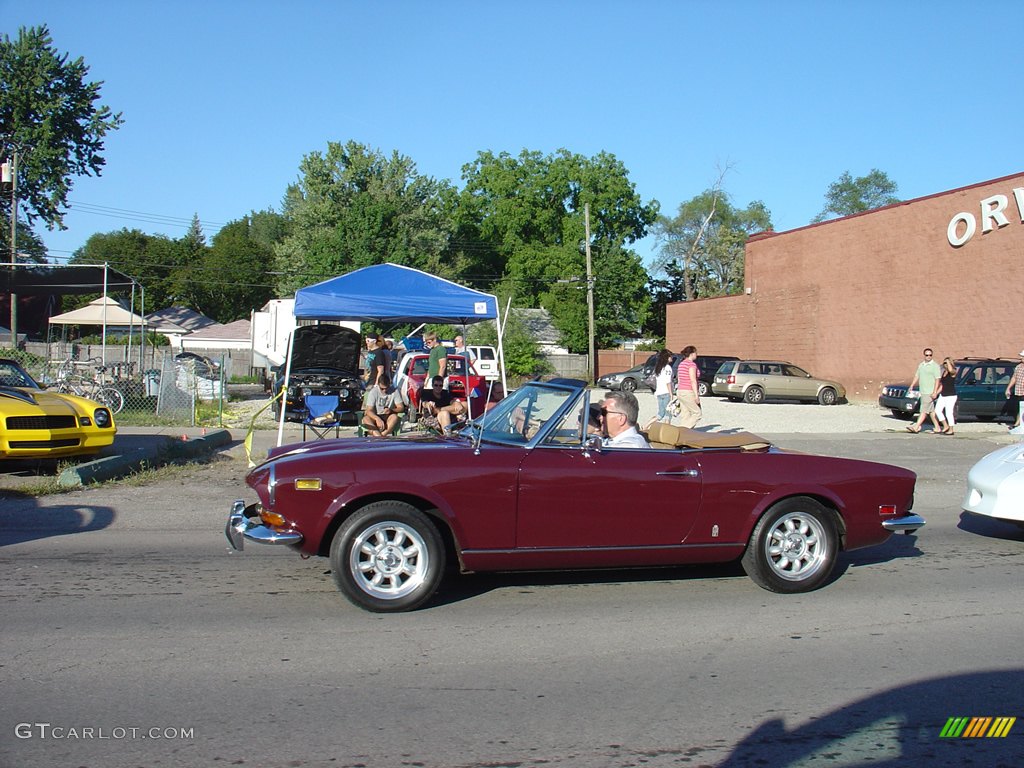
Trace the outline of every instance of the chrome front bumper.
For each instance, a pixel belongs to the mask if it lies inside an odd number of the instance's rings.
[[[882,521],[882,527],[891,532],[901,532],[909,534],[925,526],[926,522],[923,517],[913,514],[908,514],[904,516]]]
[[[295,545],[300,543],[303,539],[302,534],[292,531],[281,531],[265,525],[260,520],[257,504],[246,506],[244,500],[234,500],[225,529],[225,534],[232,548],[237,551],[243,551],[245,539],[262,544],[278,544]]]

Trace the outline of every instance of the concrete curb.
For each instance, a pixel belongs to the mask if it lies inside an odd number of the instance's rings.
[[[140,470],[144,465],[158,466],[179,460],[196,458],[205,455],[232,442],[231,433],[227,430],[216,430],[202,437],[181,441],[168,436],[162,444],[131,450],[123,454],[106,457],[65,469],[58,478],[58,486],[66,488],[72,488],[118,478]]]

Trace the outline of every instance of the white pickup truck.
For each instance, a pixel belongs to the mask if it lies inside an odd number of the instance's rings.
[[[473,364],[477,372],[489,380],[496,380],[500,378],[500,373],[497,352],[493,346],[472,345],[468,345],[469,351],[474,355]]]

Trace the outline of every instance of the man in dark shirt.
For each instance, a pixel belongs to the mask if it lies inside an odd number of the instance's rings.
[[[420,406],[423,416],[424,423],[428,426],[435,427],[445,433],[448,432],[453,421],[466,412],[466,406],[462,401],[453,398],[450,391],[444,388],[444,377],[435,375],[431,380],[431,387],[423,389],[420,394]]]

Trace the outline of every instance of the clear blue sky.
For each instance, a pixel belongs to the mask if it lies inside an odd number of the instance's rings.
[[[102,102],[123,113],[126,125],[106,138],[104,175],[75,181],[65,232],[41,232],[54,260],[65,260],[93,234],[128,227],[180,237],[196,212],[209,239],[223,224],[255,210],[277,208],[304,155],[350,139],[412,157],[421,173],[461,184],[461,167],[482,150],[552,152],[562,147],[589,156],[606,150],[622,160],[643,200],[657,199],[666,214],[710,186],[727,165],[724,187],[737,207],[759,199],[769,207],[777,232],[803,226],[822,209],[827,186],[847,170],[857,177],[877,167],[897,182],[903,200],[1021,172],[1023,3],[919,2],[707,2],[568,0],[323,2],[84,0],[0,0],[0,31],[13,37],[20,26],[48,24],[57,49],[86,59],[92,79],[104,81]],[[637,246],[646,260],[655,252],[652,237]]]

